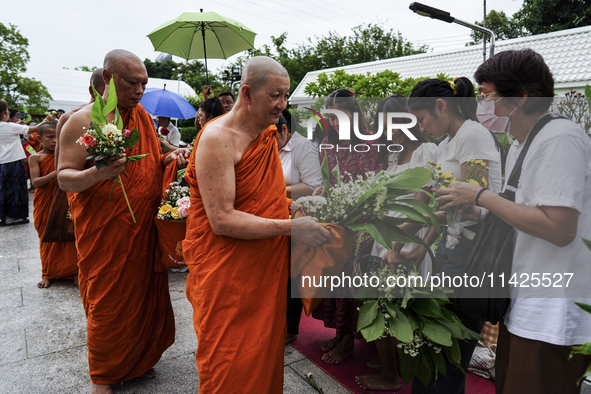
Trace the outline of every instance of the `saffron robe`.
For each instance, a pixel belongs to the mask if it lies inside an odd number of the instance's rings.
[[[196,359],[199,375],[199,393],[283,393],[283,386],[289,247],[289,237],[281,236],[256,240],[245,240],[216,235],[212,230],[201,197],[195,171],[195,155],[201,134],[197,138],[185,177],[191,186],[191,204],[188,217],[186,238],[183,242],[183,254],[190,272],[187,278],[187,296],[194,309],[193,319],[198,341]],[[236,190],[234,208],[238,210],[268,219],[289,219],[289,213],[285,195],[285,183],[275,137],[276,127],[272,126],[260,134],[248,148],[235,168]]]
[[[42,187],[36,188],[33,201],[34,208],[33,213],[35,230],[37,230],[40,241],[40,255],[42,266],[42,279],[50,279],[64,277],[78,273],[78,264],[77,251],[75,242],[42,242],[53,198],[53,192],[57,179],[54,179]],[[46,176],[55,170],[54,153],[45,156],[40,162],[40,176]]]
[[[162,178],[161,153],[150,115],[139,105],[122,114],[125,129],[137,128],[140,134],[139,140],[133,149],[127,149],[126,155],[150,154],[137,162],[130,162],[121,178],[137,222],[133,222],[119,183],[115,185],[111,201],[108,196],[114,183],[110,180],[102,181],[81,193],[68,193],[79,255],[79,287],[87,318],[87,336],[90,377],[95,384],[110,384],[132,379],[145,373],[158,362],[162,354],[175,341],[174,317],[170,299],[167,272],[155,259],[156,232],[153,222],[154,213],[158,208]]]

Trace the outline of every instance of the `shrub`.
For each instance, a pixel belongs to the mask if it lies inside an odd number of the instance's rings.
[[[181,140],[184,142],[188,144],[192,142],[195,138],[197,134],[197,129],[194,127],[182,127],[180,131],[181,135]]]

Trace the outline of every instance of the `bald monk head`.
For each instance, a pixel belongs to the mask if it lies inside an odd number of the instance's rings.
[[[116,49],[107,53],[104,59],[103,70],[102,74],[104,83],[107,87],[112,76],[113,77],[117,93],[119,111],[123,112],[129,109],[136,107],[143,95],[145,87],[148,82],[148,75],[145,66],[139,57],[129,51],[121,49]]]
[[[94,96],[92,86],[94,86],[94,87],[98,93],[102,96],[104,94],[105,84],[103,78],[103,68],[98,68],[93,71],[93,72],[90,79],[89,92],[91,96],[91,102],[94,102]]]
[[[257,56],[250,59],[245,65],[242,76],[238,100],[233,109],[238,111],[238,113],[246,113],[249,119],[249,123],[257,128],[265,129],[270,125],[276,124],[283,110],[286,108],[290,82],[289,75],[283,66],[273,59],[266,56]]]

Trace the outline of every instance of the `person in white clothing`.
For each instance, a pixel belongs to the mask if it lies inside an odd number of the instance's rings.
[[[533,139],[524,160],[514,203],[493,192],[468,183],[453,183],[449,189],[440,191],[438,201],[446,207],[461,205],[478,205],[492,212],[517,230],[513,262],[513,270],[520,282],[514,289],[510,308],[500,325],[496,369],[496,392],[505,394],[522,393],[580,393],[577,381],[591,363],[591,357],[578,354],[570,358],[571,346],[591,342],[591,315],[578,307],[574,302],[591,303],[591,293],[588,289],[591,254],[581,238],[591,238],[591,141],[582,128],[573,122],[563,119],[554,119],[545,124]],[[541,56],[530,49],[500,52],[480,65],[475,75],[481,99],[478,118],[496,128],[505,129],[516,139],[509,152],[507,160],[507,175],[511,171],[530,132],[540,120],[547,120],[547,112],[553,100],[554,82],[551,72]],[[473,216],[478,216],[478,210],[471,209]],[[572,278],[567,286],[568,272]],[[542,284],[536,284],[535,278],[539,278]]]
[[[170,117],[158,116],[158,132],[161,136],[159,139],[165,153],[174,151],[178,149],[180,144],[181,136],[179,131],[177,127],[170,121]]]

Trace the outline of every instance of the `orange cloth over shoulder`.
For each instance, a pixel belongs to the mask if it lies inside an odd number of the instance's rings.
[[[289,238],[281,236],[257,240],[245,240],[216,235],[212,230],[202,201],[195,171],[195,155],[202,132],[198,137],[185,177],[192,188],[186,237],[183,243],[183,254],[190,272],[187,279],[187,296],[194,309],[194,324],[198,341],[196,357],[199,375],[199,394],[248,393],[283,393],[284,357],[289,249]],[[285,183],[275,138],[276,128],[272,126],[263,132],[249,147],[235,167],[236,186],[235,209],[268,219],[289,219],[285,196]]]
[[[37,152],[38,152],[42,149],[41,145],[42,145],[38,138],[37,139],[38,134],[37,132],[33,132],[28,139],[28,141],[31,147]]]
[[[132,379],[145,373],[158,362],[162,354],[175,340],[174,317],[169,294],[167,271],[155,259],[156,230],[152,222],[160,200],[162,176],[161,153],[150,115],[139,105],[122,114],[125,129],[137,128],[141,136],[134,149],[129,149],[126,155],[150,154],[138,162],[130,162],[125,171],[128,176],[121,175],[137,224],[133,223],[119,184],[115,185],[111,202],[108,197],[113,184],[111,180],[103,181],[80,193],[68,193],[71,213],[75,224],[76,241],[79,254],[79,287],[87,318],[87,337],[89,356],[89,368],[92,381],[97,384],[110,384]]]
[[[48,219],[53,198],[53,191],[57,179],[54,179],[46,185],[40,188],[36,188],[33,201],[34,209],[33,213],[34,219],[34,225],[40,239],[40,254],[42,266],[42,279],[50,279],[63,277],[78,273],[78,264],[77,251],[75,242],[41,242],[43,237]],[[40,162],[40,176],[44,176],[55,171],[54,158],[54,154],[47,154]]]

